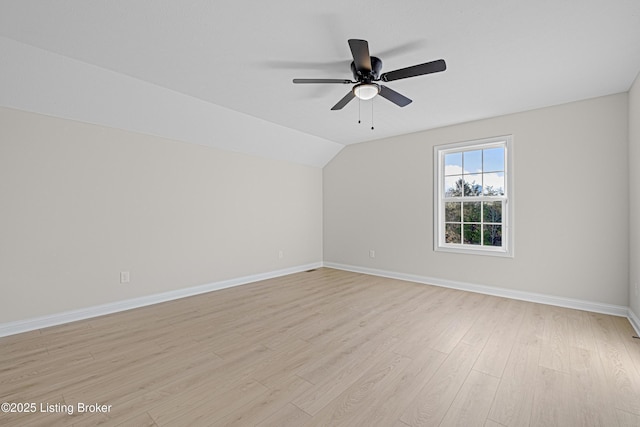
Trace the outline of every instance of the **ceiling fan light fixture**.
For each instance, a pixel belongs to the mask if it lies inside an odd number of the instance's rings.
[[[362,100],[368,100],[374,98],[380,91],[379,85],[371,83],[362,83],[357,85],[353,87],[353,92],[355,96]]]

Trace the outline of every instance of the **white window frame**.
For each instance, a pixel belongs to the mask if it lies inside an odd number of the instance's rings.
[[[468,254],[510,257],[514,257],[514,231],[513,222],[514,218],[513,163],[513,135],[508,135],[475,140],[434,146],[434,250],[438,251]],[[460,243],[445,243],[445,202],[453,200],[444,196],[444,160],[446,154],[483,149],[494,147],[505,147],[505,181],[504,196],[473,196],[472,200],[481,201],[504,200],[502,218],[502,246],[498,247]]]

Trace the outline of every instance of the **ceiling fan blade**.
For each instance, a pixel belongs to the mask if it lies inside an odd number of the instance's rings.
[[[397,92],[383,85],[380,85],[380,90],[379,95],[399,106],[404,107],[412,102],[412,100]]]
[[[372,69],[371,60],[369,52],[368,43],[366,40],[353,39],[349,39],[348,41],[354,60],[356,70],[362,74],[366,74],[370,73]]]
[[[380,80],[387,82],[390,81],[408,78],[442,71],[446,70],[446,64],[444,59],[434,61],[417,65],[384,73],[380,76]]]
[[[353,92],[354,91],[349,91],[338,103],[331,108],[331,110],[339,110],[341,109],[349,103],[355,96]]]
[[[355,83],[350,80],[342,79],[309,79],[301,78],[303,79],[295,78],[297,79],[293,79],[293,83],[296,84],[316,84],[331,83],[346,84],[350,84]]]

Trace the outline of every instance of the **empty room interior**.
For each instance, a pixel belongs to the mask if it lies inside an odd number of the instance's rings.
[[[0,425],[7,426],[487,426],[640,426],[640,2],[631,0],[450,2],[421,1],[225,2],[142,0],[111,2],[11,0],[0,3]]]

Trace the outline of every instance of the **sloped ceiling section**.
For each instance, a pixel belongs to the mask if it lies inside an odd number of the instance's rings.
[[[3,59],[3,65],[0,69],[0,79],[3,83],[0,93],[0,105],[65,118],[122,129],[249,154],[294,162],[322,168],[344,145],[333,142],[241,113],[131,77],[0,37],[0,55]]]
[[[227,148],[317,165],[325,164],[342,146],[459,123],[627,91],[640,69],[640,0],[549,0],[439,1],[325,0],[321,1],[277,0],[266,2],[192,0],[120,0],[98,1],[74,0],[3,0],[0,4],[0,36],[2,40],[2,78],[0,85],[0,101],[20,104],[27,109],[146,132],[199,143],[220,144]],[[351,38],[368,39],[371,54],[382,58],[384,72],[443,58],[448,64],[445,72],[390,82],[387,86],[414,100],[403,109],[377,96],[371,101],[352,101],[340,112],[329,109],[351,89],[349,85],[293,85],[292,78],[328,78],[351,79],[351,55],[346,41]]]

